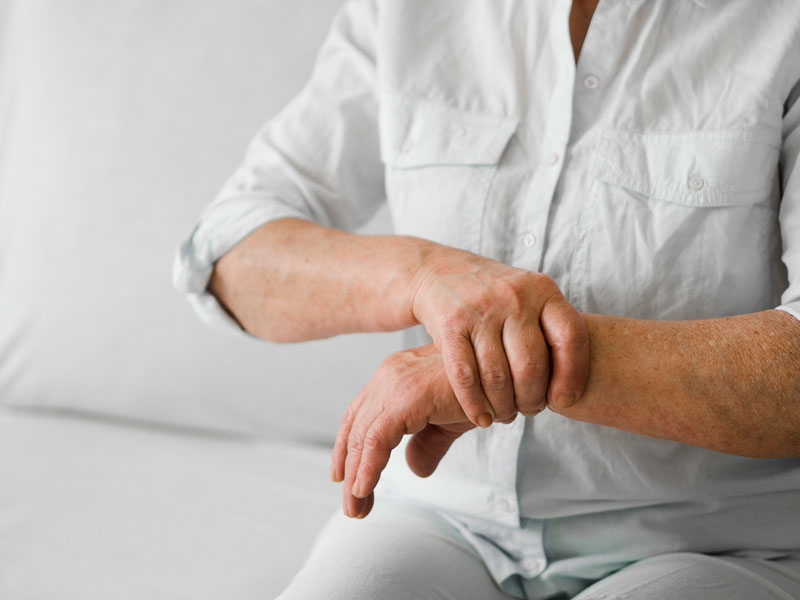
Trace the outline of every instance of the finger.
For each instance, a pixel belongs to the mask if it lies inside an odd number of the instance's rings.
[[[332,481],[339,482],[343,481],[344,477],[344,468],[347,451],[346,446],[352,423],[349,406],[343,418],[338,431],[332,454],[331,477]]]
[[[366,506],[366,499],[355,497],[352,492],[361,459],[364,446],[364,441],[366,432],[377,415],[377,410],[374,403],[369,401],[366,394],[362,394],[362,399],[357,411],[354,416],[347,441],[344,474],[343,497],[345,514],[354,518],[358,517],[364,510]]]
[[[503,344],[508,358],[513,384],[516,407],[524,416],[532,416],[539,413],[546,407],[550,370],[550,352],[538,322],[524,322],[508,318],[503,328]]]
[[[337,435],[332,454],[331,479],[336,482],[342,482],[344,479],[345,467],[345,461],[347,454],[347,444],[354,419],[363,401],[363,394],[359,394],[347,408],[341,422]]]
[[[406,461],[413,472],[420,477],[427,477],[431,475],[454,442],[462,433],[445,430],[435,425],[428,425],[421,431],[412,436],[406,448]]]
[[[470,338],[462,334],[456,334],[442,341],[442,354],[446,374],[454,393],[466,416],[473,424],[484,427],[490,426],[494,419],[493,410],[481,387],[479,373],[472,344]]]
[[[353,495],[359,498],[365,498],[372,493],[379,480],[381,474],[388,463],[392,450],[398,446],[406,431],[405,422],[397,414],[384,410],[372,423],[364,438],[363,448],[360,462],[352,491]]]
[[[473,344],[480,374],[482,388],[492,407],[494,414],[494,420],[506,420],[516,415],[514,388],[510,369],[502,339],[502,332],[493,327],[490,333],[476,334]]]
[[[365,500],[362,510],[355,518],[361,519],[365,518],[371,511],[374,505],[374,494],[370,494]]]
[[[353,496],[352,489],[358,467],[363,446],[362,438],[353,429],[348,440],[347,447],[347,455],[345,465],[345,472],[343,490],[343,505],[344,513],[349,517],[356,518],[364,512],[368,504],[367,500]]]
[[[540,317],[543,331],[551,349],[553,368],[548,394],[550,404],[556,409],[565,409],[575,404],[584,393],[588,377],[590,361],[589,335],[584,321],[579,312],[560,293],[546,302]]]

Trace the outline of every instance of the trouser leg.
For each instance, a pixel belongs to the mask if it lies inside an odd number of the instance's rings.
[[[800,598],[800,557],[796,556],[784,559],[760,560],[686,553],[675,553],[655,556],[635,563],[600,581],[580,593],[574,600],[795,600]]]
[[[307,562],[278,600],[426,600],[430,599],[453,600],[509,600],[508,596],[497,587],[477,553],[467,544],[451,526],[429,511],[380,499],[371,515],[360,522],[338,515],[333,518],[320,535]]]

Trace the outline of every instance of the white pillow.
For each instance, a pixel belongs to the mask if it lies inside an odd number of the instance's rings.
[[[16,406],[60,408],[189,426],[331,440],[344,408],[400,339],[395,335],[354,336],[295,346],[280,346],[206,331],[170,283],[173,252],[198,216],[239,161],[251,136],[297,92],[309,74],[313,58],[341,1],[337,0],[4,0],[12,2],[6,90],[0,136],[0,403]],[[386,213],[372,230],[389,228]]]

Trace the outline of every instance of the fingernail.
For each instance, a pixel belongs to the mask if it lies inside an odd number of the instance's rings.
[[[337,482],[335,467],[332,465],[331,464],[330,473],[330,477],[332,482]]]
[[[485,409],[486,411],[490,416],[493,422],[495,420],[497,416],[491,404],[487,401],[485,403]]]
[[[488,413],[483,413],[478,419],[478,424],[484,428],[488,428],[493,422],[492,416]]]
[[[576,394],[572,392],[570,393],[563,393],[558,395],[556,403],[559,408],[568,408],[575,404],[576,400]]]
[[[363,498],[364,495],[360,481],[356,480],[351,490],[351,494],[356,497],[359,498]]]

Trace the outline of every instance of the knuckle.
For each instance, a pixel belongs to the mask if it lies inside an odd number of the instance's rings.
[[[405,416],[409,411],[407,405],[401,405],[396,403],[390,402],[385,407],[383,412],[376,418],[371,430],[375,435],[384,437],[390,434],[404,423]]]
[[[363,442],[363,454],[370,454],[381,450],[384,446],[384,442],[382,432],[373,430],[368,433]]]
[[[491,289],[487,287],[480,287],[472,299],[471,303],[474,308],[481,313],[485,313],[493,308],[495,303],[495,295]]]
[[[488,369],[481,374],[481,379],[484,387],[490,390],[495,391],[504,389],[507,385],[509,381],[509,377],[505,370],[497,368],[492,369]]]
[[[513,366],[514,376],[516,380],[526,387],[536,383],[544,377],[546,370],[543,364],[532,358],[515,362]]]
[[[382,363],[380,369],[384,372],[392,373],[400,370],[406,361],[406,356],[404,351],[399,351],[389,355]]]
[[[442,331],[446,340],[450,342],[457,342],[464,339],[464,334],[468,329],[469,319],[463,310],[456,310],[447,314],[442,317],[440,330]]]
[[[550,276],[544,273],[532,273],[533,280],[539,290],[543,292],[558,293],[560,294],[560,290],[554,279]]]
[[[373,457],[380,460],[387,455],[402,436],[406,429],[404,422],[398,415],[390,414],[385,412],[378,417],[364,439],[364,446],[363,455]]]
[[[455,362],[452,367],[453,381],[452,380],[453,385],[463,389],[470,389],[475,387],[477,382],[474,371],[470,365],[464,362]]]
[[[353,453],[358,453],[363,451],[364,446],[364,442],[363,438],[359,435],[351,433],[347,443],[348,454]]]
[[[506,280],[503,295],[507,305],[513,313],[518,314],[524,310],[528,299],[530,295],[530,274],[522,272],[513,276]]]
[[[425,419],[424,415],[417,415],[417,404],[414,402],[402,402],[392,401],[386,403],[383,410],[374,422],[370,432],[381,442],[388,445],[391,438],[398,434],[404,434],[420,418]]]

